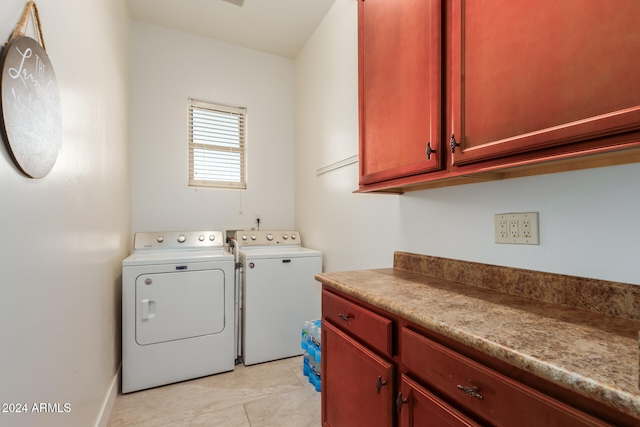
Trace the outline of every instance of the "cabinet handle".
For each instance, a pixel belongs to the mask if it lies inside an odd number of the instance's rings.
[[[350,314],[345,314],[339,313],[338,315],[342,320],[347,321],[348,321],[348,319],[352,317]]]
[[[463,392],[469,397],[471,397],[475,398],[479,400],[483,400],[484,399],[482,395],[478,392],[480,388],[476,387],[469,387],[458,385],[457,384],[457,388]]]
[[[454,154],[455,152],[455,148],[456,146],[460,146],[460,143],[456,141],[455,136],[452,132],[452,134],[450,140],[451,153]]]
[[[396,400],[396,408],[398,413],[400,413],[403,405],[407,403],[408,403],[408,399],[402,397],[402,392],[399,392],[399,393]]]
[[[431,155],[434,153],[436,153],[436,150],[432,149],[430,142],[427,142],[426,150],[426,154],[429,161],[431,159]]]
[[[387,382],[386,381],[382,381],[382,377],[380,376],[379,376],[376,382],[376,386],[377,394],[380,394],[382,386],[386,386],[387,384]]]

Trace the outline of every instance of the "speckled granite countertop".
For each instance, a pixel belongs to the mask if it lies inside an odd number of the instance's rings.
[[[423,326],[522,369],[631,415],[640,419],[640,405],[638,339],[640,321],[597,313],[574,307],[490,289],[437,276],[446,276],[457,269],[449,268],[458,261],[451,261],[434,276],[414,271],[422,268],[400,269],[414,264],[397,255],[424,258],[410,254],[396,253],[395,268],[318,274],[316,278],[324,284]],[[428,262],[436,262],[442,267],[442,258],[426,257]],[[524,273],[536,273],[512,269],[521,281]],[[473,268],[473,263],[463,263],[460,268]],[[604,283],[597,290],[602,297]],[[633,293],[636,286],[628,285]]]

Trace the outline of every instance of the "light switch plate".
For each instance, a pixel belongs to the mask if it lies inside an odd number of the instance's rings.
[[[495,243],[504,244],[516,244],[539,245],[538,212],[528,212],[526,213],[506,213],[494,215],[494,225]]]

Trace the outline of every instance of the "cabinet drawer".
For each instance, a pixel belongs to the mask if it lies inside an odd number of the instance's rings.
[[[532,426],[606,426],[610,425],[603,422],[509,378],[424,337],[416,332],[403,328],[401,334],[401,359],[404,372],[423,381],[437,393],[466,411],[497,426],[515,426],[521,427]]]
[[[392,321],[345,299],[323,290],[322,299],[322,304],[323,318],[327,319],[343,330],[360,339],[370,347],[375,349],[388,356],[392,356]]]

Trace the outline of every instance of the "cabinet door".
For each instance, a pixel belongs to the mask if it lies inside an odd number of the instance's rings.
[[[442,19],[441,0],[359,0],[359,103],[360,149],[360,184],[364,185],[441,168],[442,153],[440,148],[442,96],[441,81],[441,23]]]
[[[322,417],[324,426],[341,427],[356,427],[393,426],[393,365],[376,355],[360,344],[337,329],[328,322],[323,321],[322,330]]]
[[[447,135],[453,135],[460,145],[453,148],[452,163],[458,165],[523,153],[535,157],[534,150],[556,147],[553,155],[560,156],[580,150],[602,148],[603,141],[595,139],[640,129],[640,93],[638,79],[640,72],[640,30],[637,24],[640,13],[640,2],[636,0],[541,0],[534,3],[528,0],[453,0],[451,14],[451,72],[450,76],[451,106]]]
[[[446,403],[404,375],[402,375],[401,380],[400,392],[397,397],[396,405],[400,414],[400,427],[417,427],[421,426],[440,427],[477,427],[481,426]]]

